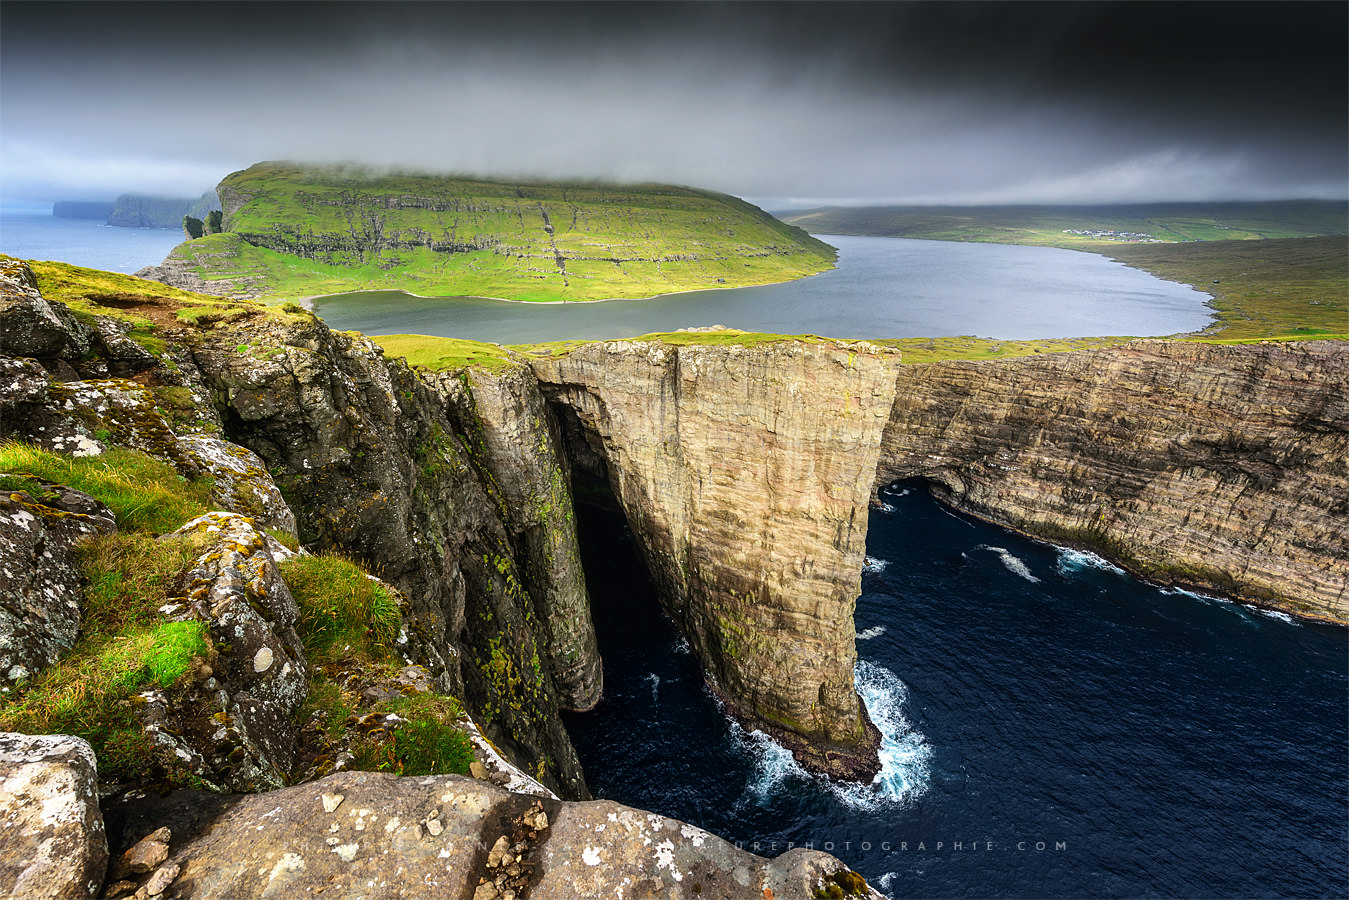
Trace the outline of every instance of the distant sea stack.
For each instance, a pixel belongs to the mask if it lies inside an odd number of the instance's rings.
[[[224,212],[224,233],[186,242],[144,275],[178,286],[210,284],[237,296],[279,298],[358,290],[401,290],[424,296],[480,296],[539,301],[593,300],[770,283],[804,277],[833,267],[835,249],[735,197],[687,187],[569,182],[499,181],[269,162],[229,175],[217,188]]]
[[[197,198],[161,198],[130,194],[120,195],[106,215],[108,225],[124,227],[159,228],[180,228],[185,215],[203,219],[213,210],[220,210],[220,203],[214,191],[209,191]]]

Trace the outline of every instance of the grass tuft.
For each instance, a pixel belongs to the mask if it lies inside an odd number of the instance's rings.
[[[97,456],[75,457],[46,451],[23,442],[11,441],[0,444],[0,471],[19,478],[0,482],[0,486],[20,491],[22,476],[34,476],[74,488],[106,504],[114,513],[119,529],[126,531],[159,534],[170,532],[209,510],[209,483],[203,479],[187,481],[168,464],[137,451],[114,447]]]
[[[355,563],[341,556],[327,553],[295,557],[280,564],[283,576],[300,610],[298,630],[312,661],[322,664],[348,659],[374,661],[384,658],[396,637],[401,618],[396,600],[382,585],[368,577]]]

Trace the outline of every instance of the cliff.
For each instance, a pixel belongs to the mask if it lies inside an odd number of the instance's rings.
[[[1349,348],[1339,341],[1224,346],[1172,341],[1140,341],[1122,347],[991,362],[953,362],[904,367],[899,378],[895,405],[885,432],[876,485],[911,476],[930,479],[937,494],[963,510],[1026,533],[1095,550],[1151,580],[1216,591],[1302,615],[1349,622]]]
[[[185,215],[203,218],[211,210],[220,208],[220,203],[214,191],[208,191],[198,198],[166,198],[129,194],[118,196],[107,216],[107,224],[112,226],[150,228],[180,228]]]
[[[208,280],[249,278],[250,282],[225,288],[254,296],[293,297],[358,290],[404,290],[424,296],[484,296],[526,300],[591,300],[768,283],[811,275],[831,267],[836,254],[830,246],[736,198],[691,188],[657,185],[622,186],[597,183],[500,182],[279,163],[262,163],[228,176],[217,187],[224,210],[224,228],[236,241],[218,235],[180,245],[151,276],[185,286],[184,275]]]

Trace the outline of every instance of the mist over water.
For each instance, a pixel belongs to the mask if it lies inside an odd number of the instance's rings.
[[[884,735],[882,776],[872,785],[842,786],[805,774],[782,747],[727,720],[702,684],[694,661],[659,610],[619,519],[580,514],[584,552],[605,668],[606,694],[595,712],[566,718],[595,794],[689,821],[768,856],[801,844],[835,853],[892,896],[1060,898],[1102,896],[1339,896],[1349,874],[1343,839],[1349,820],[1345,805],[1349,632],[1209,597],[1142,584],[1098,556],[1039,543],[954,513],[907,485],[884,493],[869,522],[869,559],[857,608],[859,692]]]

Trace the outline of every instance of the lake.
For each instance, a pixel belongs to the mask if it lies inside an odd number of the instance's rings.
[[[1160,336],[1202,329],[1211,322],[1207,295],[1094,254],[1053,248],[848,236],[819,235],[839,250],[838,268],[809,278],[774,285],[673,294],[649,299],[583,303],[529,304],[477,298],[422,299],[399,292],[359,292],[315,299],[314,310],[334,328],[376,334],[416,333],[508,344],[570,339],[608,339],[719,324],[748,331],[854,338],[933,337],[967,335],[1005,339],[1113,335]]]

